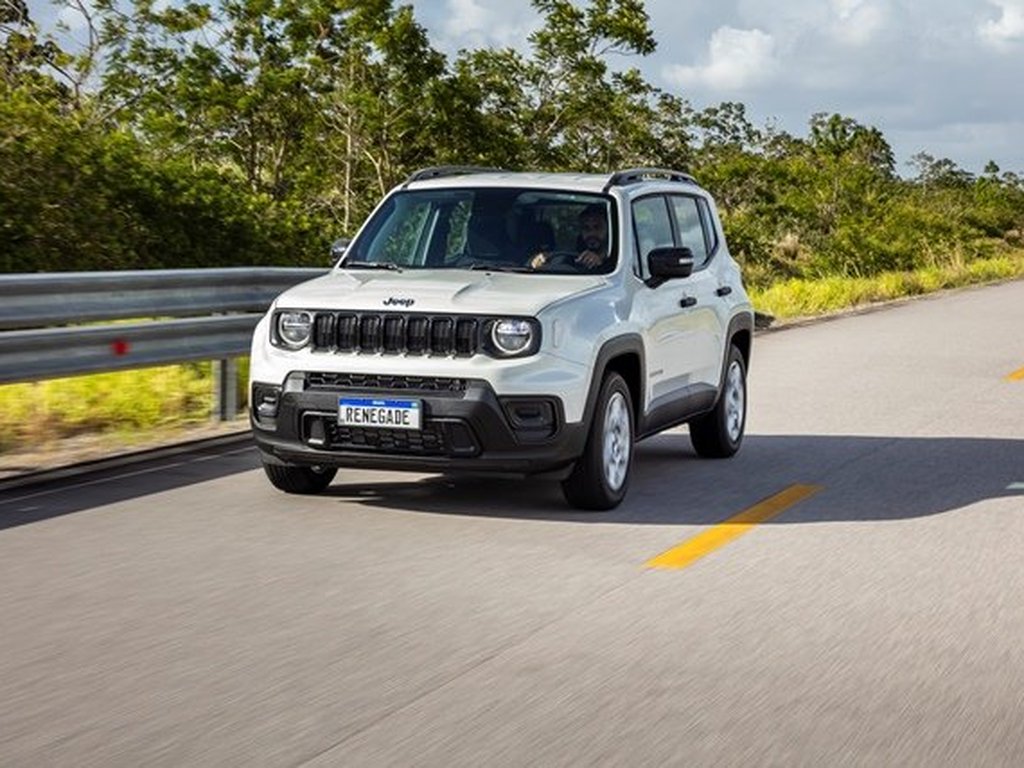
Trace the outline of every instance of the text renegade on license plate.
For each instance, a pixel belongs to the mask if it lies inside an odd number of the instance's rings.
[[[338,425],[383,428],[417,430],[421,429],[421,404],[419,400],[378,399],[366,398],[344,398],[339,398]]]

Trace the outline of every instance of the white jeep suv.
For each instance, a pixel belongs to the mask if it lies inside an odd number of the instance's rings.
[[[610,509],[626,494],[635,441],[687,422],[692,444],[701,457],[729,457],[741,447],[746,415],[746,374],[751,352],[753,313],[736,263],[729,254],[712,197],[686,174],[649,167],[605,175],[515,173],[470,167],[441,167],[418,171],[379,204],[329,273],[280,294],[254,332],[250,370],[251,420],[268,479],[288,493],[319,493],[329,485],[339,467],[548,476],[560,480],[568,503],[583,509]]]

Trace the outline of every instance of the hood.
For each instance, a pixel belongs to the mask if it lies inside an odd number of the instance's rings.
[[[452,270],[409,270],[402,272],[339,270],[293,287],[277,298],[277,308],[320,310],[346,310],[388,312],[412,312],[532,316],[555,301],[590,291],[607,284],[606,276],[497,273]]]

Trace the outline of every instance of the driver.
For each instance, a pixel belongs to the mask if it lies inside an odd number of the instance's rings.
[[[607,216],[604,205],[595,203],[588,206],[582,210],[578,217],[579,229],[576,245],[578,252],[572,263],[582,271],[589,272],[605,272],[608,265],[609,248]],[[528,265],[533,269],[542,269],[551,261],[550,256],[544,252],[534,255]]]
[[[609,253],[607,216],[603,206],[599,204],[592,204],[584,209],[579,215],[580,233],[577,242],[577,248],[582,249],[574,262],[589,271],[598,271],[606,261]]]

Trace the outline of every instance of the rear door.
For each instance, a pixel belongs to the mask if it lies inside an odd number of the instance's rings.
[[[695,261],[693,274],[684,281],[669,281],[671,285],[679,284],[685,294],[684,303],[688,304],[687,326],[693,336],[688,345],[688,352],[692,357],[688,365],[692,384],[704,384],[716,389],[720,384],[727,305],[720,286],[714,256],[717,245],[716,238],[712,238],[709,218],[705,215],[706,203],[697,195],[671,194],[668,198],[676,246],[688,247],[693,252]]]

